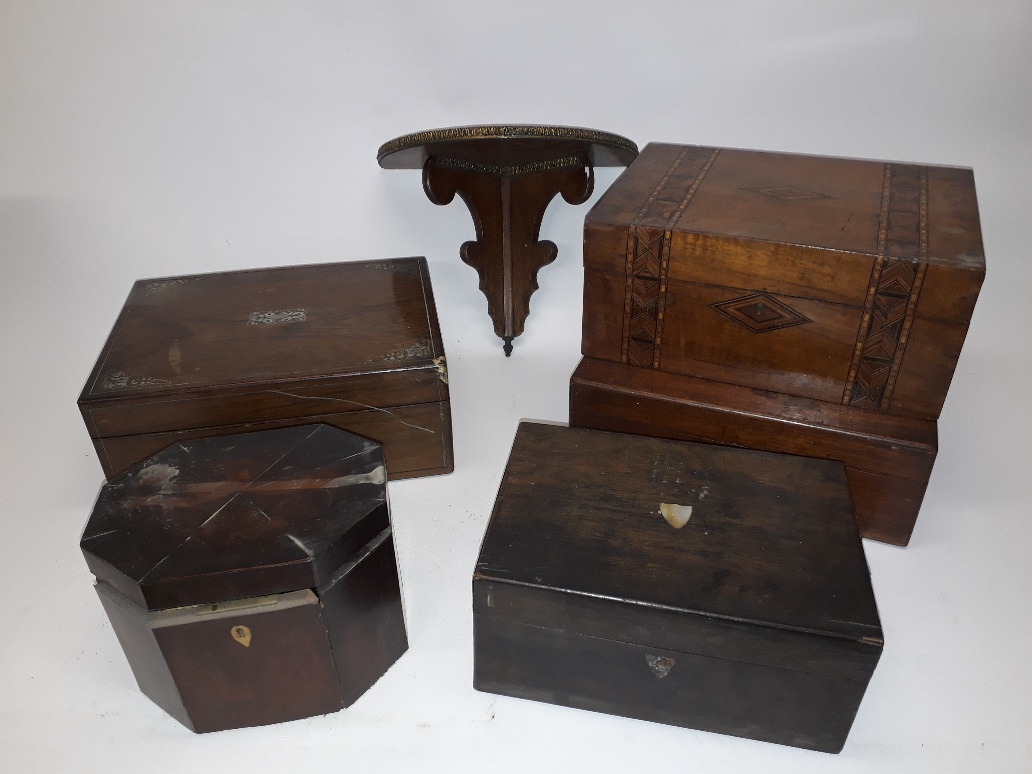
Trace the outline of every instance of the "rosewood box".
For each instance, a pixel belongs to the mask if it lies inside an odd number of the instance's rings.
[[[380,445],[327,425],[313,425],[179,442],[105,484],[81,539],[81,549],[97,581],[96,589],[143,693],[195,732],[261,725],[333,712],[353,703],[407,650],[407,644]]]
[[[860,453],[848,452],[829,436],[815,448],[817,455],[843,460],[870,495],[858,495],[857,506],[866,535],[902,544],[909,540],[935,452],[935,423],[949,387],[985,271],[973,172],[965,169],[651,143],[596,204],[585,220],[585,296],[582,353],[588,358],[630,366],[642,376],[619,375],[620,383],[641,379],[671,413],[669,435],[789,451],[777,437],[791,421],[809,438],[828,429],[842,437],[876,436],[879,440]],[[722,432],[700,425],[679,407],[684,401],[707,404]],[[611,427],[587,403],[572,406],[572,423]],[[885,444],[903,447],[906,458],[889,465],[878,450]],[[680,382],[645,376],[646,371],[689,377]],[[742,417],[763,423],[763,430],[742,431]],[[622,428],[635,432],[657,431],[635,423]],[[793,452],[809,442],[794,439]]]
[[[841,750],[883,648],[881,626],[841,462],[571,428],[524,423],[520,425],[473,574],[475,687],[483,691],[830,752]]]
[[[136,281],[80,397],[79,406],[106,475],[111,477],[177,440],[319,422],[330,424],[383,443],[390,479],[446,473],[453,470],[450,409],[446,363],[426,260],[422,257],[262,269]]]

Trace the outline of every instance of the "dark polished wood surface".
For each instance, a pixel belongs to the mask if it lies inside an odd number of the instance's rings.
[[[265,603],[224,615],[190,608],[163,614],[148,614],[102,582],[96,588],[143,693],[191,730],[199,733],[270,724],[339,711],[343,705],[336,672],[320,599],[309,590],[260,600]],[[246,640],[232,633],[246,626]]]
[[[651,143],[590,211],[585,222],[585,290],[583,355],[904,416],[935,419],[941,411],[986,269],[972,172],[965,169]]]
[[[324,587],[214,605],[203,605],[148,612],[106,583],[98,582],[96,589],[143,693],[187,727],[199,733],[275,723],[335,712],[354,703],[408,650],[393,541],[386,530]]]
[[[477,563],[477,578],[560,589],[573,593],[623,599],[643,605],[859,639],[878,631],[878,618],[842,463],[785,455],[523,422],[519,428]],[[662,503],[694,507],[688,523],[677,530],[659,512]]]
[[[570,380],[570,422],[572,426],[726,445],[836,460],[844,463],[862,536],[904,546],[910,539],[937,452],[936,421],[901,417],[712,381],[584,358]]]
[[[512,340],[523,332],[539,269],[556,259],[556,244],[538,238],[542,219],[549,202],[558,194],[571,205],[585,202],[593,192],[594,166],[624,166],[637,156],[637,147],[627,139],[606,132],[572,127],[513,125],[491,125],[439,129],[403,136],[382,145],[377,154],[378,163],[386,169],[414,168],[423,170],[423,187],[429,199],[440,206],[450,203],[457,194],[466,204],[474,221],[476,240],[465,242],[459,251],[463,261],[477,270],[496,335],[502,338],[505,355],[512,353]]]
[[[829,751],[840,750],[881,651],[882,631],[841,463],[524,422],[520,425],[474,572],[475,686],[481,690]]]
[[[318,587],[326,582],[370,540],[389,526],[384,462],[380,445],[323,424],[180,442],[137,465],[103,487],[79,544],[94,574],[143,607],[153,610]]]
[[[476,617],[475,687],[479,690],[582,709],[832,753],[842,750],[870,678],[851,680],[792,670],[775,669],[747,661],[734,661],[608,639],[600,639],[522,623]],[[660,677],[656,670],[670,667],[670,672]]]
[[[196,732],[261,725],[329,713],[353,703],[407,650],[407,643],[380,445],[323,424],[177,443],[104,486],[80,544],[97,582],[97,591],[143,693]]]
[[[287,267],[137,281],[80,396],[79,405],[106,474],[111,477],[156,450],[156,433],[172,440],[312,421],[312,417],[336,416],[334,423],[385,443],[393,478],[451,471],[452,467],[450,414],[446,361],[425,258]],[[422,416],[414,421],[401,415],[414,412]],[[427,436],[412,444],[413,431]]]
[[[344,707],[352,706],[408,649],[396,551],[392,536],[388,535],[367,557],[362,557],[356,566],[327,587],[319,589],[319,596],[326,613],[327,629],[332,649]]]

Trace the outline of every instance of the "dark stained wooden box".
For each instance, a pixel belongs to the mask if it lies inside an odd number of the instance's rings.
[[[524,422],[520,425],[473,575],[475,686],[478,690],[831,752],[841,750],[883,647],[882,631],[842,464],[837,462]]]
[[[967,169],[651,143],[598,201],[585,220],[585,302],[582,352],[584,356],[908,417],[934,419],[939,416],[984,275],[985,267],[973,173]]]
[[[904,546],[910,541],[937,452],[937,432],[935,420],[900,417],[793,396],[584,357],[570,380],[570,426],[719,444],[836,460],[844,462],[860,531],[864,537]]]
[[[327,423],[383,442],[390,479],[446,473],[453,469],[450,408],[445,356],[425,258],[400,259],[286,267],[137,281],[80,396],[78,404],[108,478],[178,440],[317,422]]]
[[[261,725],[333,712],[353,703],[407,650],[407,643],[386,491],[384,460],[381,445],[327,425],[313,425],[179,442],[105,484],[81,539],[81,549],[97,581],[96,589],[143,693],[195,732]]]

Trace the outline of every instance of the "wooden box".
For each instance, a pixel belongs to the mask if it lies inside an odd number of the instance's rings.
[[[524,422],[520,425],[473,575],[475,687],[483,691],[831,752],[841,750],[882,650],[882,631],[842,464],[837,462]]]
[[[843,461],[859,526],[864,537],[905,546],[910,540],[937,452],[937,432],[935,420],[901,417],[709,380],[598,360],[583,358],[570,381],[570,422],[571,426],[727,445]]]
[[[177,440],[319,422],[324,422],[382,442],[391,480],[449,472],[453,469],[450,408],[445,357],[425,258],[298,266],[145,280],[136,282],[80,397],[79,406],[106,475],[111,477]]]
[[[906,546],[910,539],[937,451],[936,423],[951,380],[985,271],[973,174],[965,169],[651,143],[601,198],[585,220],[585,294],[582,351],[586,358],[571,382],[571,425],[704,441],[841,460],[846,465],[863,536]]]
[[[407,644],[380,445],[326,425],[313,425],[179,442],[104,485],[81,540],[81,549],[97,581],[96,588],[143,693],[195,732],[261,725],[333,712],[353,703],[406,651]]]
[[[973,173],[966,169],[651,143],[598,201],[585,220],[585,303],[582,353],[588,357],[902,416],[937,419],[953,374],[985,270]]]

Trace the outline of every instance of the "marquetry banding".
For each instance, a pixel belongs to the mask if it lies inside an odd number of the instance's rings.
[[[633,289],[634,265],[636,256],[637,232],[637,227],[642,220],[687,154],[692,149],[685,147],[678,155],[647,198],[632,220],[628,232],[626,254],[627,258],[625,266],[625,300],[621,360],[625,363],[630,362],[629,357],[630,340],[632,334],[630,328],[633,303]]]
[[[583,156],[569,156],[558,159],[534,162],[518,165],[498,165],[448,157],[440,157],[434,156],[433,161],[435,165],[486,174],[506,176],[513,176],[573,167],[583,167],[590,166],[588,159]]]
[[[927,170],[921,166],[885,164],[876,259],[873,268],[855,348],[842,397],[842,403],[870,408],[884,408],[889,405],[899,372],[927,268],[928,248],[928,187]]]
[[[927,219],[928,211],[928,182],[927,169],[922,167],[919,171],[920,180],[919,203],[919,265],[917,269],[895,355],[883,396],[882,406],[887,406],[891,398],[905,351],[906,346],[913,323],[921,288],[927,271],[928,241]]]
[[[623,362],[644,367],[659,368],[666,295],[667,291],[672,229],[684,213],[719,154],[719,150],[712,150],[693,177],[678,205],[662,226],[642,227],[642,222],[651,214],[652,208],[690,155],[689,164],[696,165],[700,160],[696,148],[686,147],[678,155],[653,189],[629,225],[626,252],[625,299],[621,358]],[[635,280],[640,277],[659,282],[656,298],[652,299],[636,294]],[[654,276],[641,274],[651,258],[659,260]],[[636,302],[645,314],[635,314]],[[683,180],[676,179],[673,186],[683,186]],[[685,166],[692,171],[693,166]]]
[[[667,223],[664,241],[660,275],[660,293],[653,360],[652,367],[656,369],[660,368],[660,358],[665,316],[665,301],[667,293],[672,231],[686,210],[719,154],[719,150],[714,150],[709,156],[701,170],[693,182],[684,198]]]
[[[849,404],[865,342],[866,335],[869,330],[874,302],[882,269],[885,259],[879,256],[875,261],[873,266],[862,317],[841,402],[845,404]],[[879,245],[883,244],[881,229],[879,235]],[[883,202],[883,215],[885,211]]]

